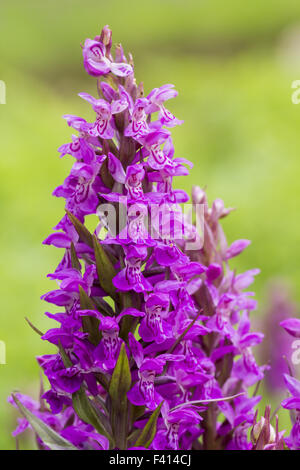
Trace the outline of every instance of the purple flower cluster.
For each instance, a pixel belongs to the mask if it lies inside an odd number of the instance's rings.
[[[22,432],[29,424],[37,432],[32,415],[44,424],[78,449],[121,449],[138,448],[161,449],[253,449],[248,430],[256,419],[255,408],[261,397],[249,392],[249,388],[261,381],[266,367],[257,365],[252,349],[264,339],[262,333],[251,331],[249,315],[257,306],[248,288],[259,271],[254,269],[238,275],[230,266],[230,260],[241,253],[249,244],[249,240],[237,240],[229,246],[219,221],[231,212],[219,198],[209,207],[205,192],[196,186],[192,193],[193,214],[204,230],[199,234],[180,204],[190,199],[184,191],[173,189],[173,177],[189,174],[190,161],[175,157],[170,128],[182,123],[166,107],[166,102],[178,95],[172,84],[161,86],[144,96],[143,87],[135,82],[132,58],[128,61],[119,45],[114,59],[111,54],[111,31],[106,26],[98,38],[86,40],[83,47],[84,66],[87,73],[97,78],[98,98],[83,92],[79,94],[92,108],[96,115],[93,123],[72,115],[64,116],[68,124],[76,133],[71,142],[59,147],[61,155],[71,155],[75,160],[69,176],[54,192],[55,197],[64,197],[66,213],[44,243],[65,249],[56,271],[49,275],[59,286],[41,298],[58,308],[59,314],[45,313],[59,324],[42,335],[42,339],[54,344],[56,353],[38,357],[38,362],[50,384],[49,390],[42,394],[39,403],[19,394],[14,399],[32,413],[21,420],[15,434]],[[99,222],[93,234],[86,228],[85,222],[92,213],[99,215]],[[38,439],[40,449],[52,447],[40,435]],[[197,248],[191,249],[191,238]],[[150,214],[152,226],[147,222]]]

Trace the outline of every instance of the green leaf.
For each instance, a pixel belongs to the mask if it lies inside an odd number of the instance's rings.
[[[73,393],[72,398],[73,406],[75,411],[80,419],[86,423],[90,424],[96,429],[98,433],[107,437],[110,441],[111,444],[113,441],[112,437],[108,431],[101,423],[97,412],[93,404],[87,395],[85,390],[82,385],[81,388],[77,392]]]
[[[114,311],[108,303],[103,299],[99,297],[93,297],[93,301],[99,312],[103,314],[105,316],[115,316],[115,312]]]
[[[109,394],[112,400],[112,405],[119,403],[120,399],[126,396],[131,386],[131,377],[130,368],[126,351],[124,343],[122,343],[118,359],[112,375],[109,387]]]
[[[83,316],[82,319],[83,331],[89,334],[89,340],[92,344],[97,345],[99,344],[101,337],[99,329],[99,321],[97,318],[90,316]],[[81,286],[79,284],[80,301],[80,305],[81,309],[86,310],[86,309],[91,310],[95,310],[95,307],[92,301]]]
[[[45,334],[43,333],[36,327],[35,327],[27,317],[26,316],[25,319],[26,321],[29,325],[39,336],[43,336]]]
[[[103,426],[100,424],[105,422],[97,411],[93,404],[86,394],[83,384],[80,389],[76,392],[72,394],[73,407],[75,411],[81,420],[87,423],[92,425],[99,433],[106,436],[110,440],[111,444],[113,441],[109,431]],[[72,367],[72,363],[63,347],[59,341],[58,345],[60,352],[65,368]]]
[[[136,442],[137,438],[141,432],[140,429],[135,428],[132,432],[128,437],[127,442],[127,447],[129,448],[134,447],[134,443]]]
[[[128,292],[122,292],[122,299],[121,297],[122,303],[122,309],[128,308],[133,306],[133,303],[131,294]]]
[[[80,308],[82,309],[95,310],[95,306],[93,302],[82,287],[83,286],[79,285],[80,303]]]
[[[73,268],[79,270],[77,271],[81,272],[81,265],[78,258],[73,242],[71,242],[71,263]]]
[[[108,391],[109,385],[109,381],[104,374],[97,372],[99,373],[95,373],[95,376],[97,380],[103,388],[107,391]]]
[[[93,248],[93,239],[92,235],[86,227],[71,213],[66,209],[65,209],[68,216],[79,236],[82,241],[92,248]]]
[[[144,415],[145,411],[145,406],[143,405],[135,405],[131,404],[131,422],[132,424],[136,421],[142,416]]]
[[[12,395],[14,400],[23,416],[30,424],[36,433],[47,447],[48,447],[52,450],[76,450],[78,449],[68,441],[62,437],[51,428],[38,418],[30,411],[22,405],[22,404],[15,395]]]
[[[129,315],[126,315],[126,316],[122,318],[121,325],[120,333],[119,335],[123,340],[127,342],[129,332],[134,332],[135,327],[136,327],[139,320],[136,318]],[[135,306],[133,307],[140,308],[134,302],[132,294],[129,292],[122,292],[122,295],[120,299],[121,300],[122,310],[125,309],[129,308]]]
[[[127,315],[122,318],[122,324],[119,336],[125,341],[127,341],[129,332],[131,332],[133,333],[137,326],[139,321],[139,319],[135,317],[130,315]]]
[[[108,256],[99,242],[95,235],[93,237],[93,244],[96,261],[97,272],[100,285],[103,290],[109,294],[112,298],[116,299],[117,295],[116,294],[116,290],[112,282],[112,280],[117,274],[112,263],[111,262]]]
[[[123,162],[128,162],[127,164],[133,160],[135,155],[136,149],[136,145],[133,139],[129,137],[122,136],[121,139],[119,153],[120,151],[120,161]]]
[[[156,434],[157,422],[161,409],[163,402],[160,403],[160,404],[152,414],[149,419],[146,425],[139,436],[134,445],[134,447],[143,447],[148,448],[151,444]]]
[[[114,370],[112,376],[109,387],[109,393],[111,400],[111,425],[117,449],[127,449],[128,421],[128,406],[127,393],[131,386],[131,374],[127,355],[124,343],[122,343],[120,353]]]
[[[73,366],[72,362],[68,356],[60,341],[58,342],[58,346],[60,353],[61,357],[65,367],[68,368]]]

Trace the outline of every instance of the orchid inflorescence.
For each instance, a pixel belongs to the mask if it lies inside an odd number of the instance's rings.
[[[187,193],[172,187],[174,177],[189,174],[190,162],[183,158],[175,158],[170,129],[182,123],[166,107],[166,102],[178,95],[172,84],[153,89],[145,97],[142,84],[136,85],[131,55],[127,61],[120,44],[116,48],[114,59],[111,52],[111,30],[106,26],[94,40],[87,39],[82,47],[86,73],[96,78],[98,98],[82,92],[78,95],[95,111],[95,121],[91,123],[80,117],[69,115],[63,116],[74,131],[71,142],[59,147],[60,156],[71,155],[75,161],[69,175],[53,194],[64,198],[66,213],[43,243],[64,249],[64,254],[55,272],[47,276],[57,282],[58,288],[41,296],[45,301],[57,307],[60,313],[45,313],[59,324],[40,336],[56,348],[54,353],[37,357],[38,362],[49,382],[50,389],[41,392],[39,402],[17,392],[9,399],[23,413],[14,436],[30,427],[34,429],[40,449],[231,449],[282,448],[286,445],[279,430],[271,430],[269,409],[257,424],[255,408],[262,397],[249,391],[262,380],[266,367],[257,364],[251,348],[262,341],[263,333],[251,331],[249,313],[257,307],[249,288],[259,270],[253,269],[238,275],[230,266],[230,259],[240,254],[249,244],[249,240],[239,240],[228,246],[220,221],[231,212],[219,198],[209,207],[205,191],[195,186],[192,192],[193,217],[203,226],[203,233],[197,233],[192,218],[185,215],[181,205],[189,200]],[[300,409],[300,386],[292,377],[286,377],[287,386],[294,396],[283,403],[286,408]],[[299,449],[299,415],[288,443]],[[125,211],[125,222],[115,221],[112,231],[107,208],[112,208],[115,216]],[[87,229],[85,222],[91,214],[100,216],[93,234]],[[145,221],[150,213],[155,226],[155,237]],[[191,238],[199,242],[194,249],[188,243]]]

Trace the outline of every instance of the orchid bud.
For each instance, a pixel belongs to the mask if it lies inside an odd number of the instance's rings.
[[[275,435],[276,437],[275,431],[272,425],[268,424],[265,418],[261,417],[260,421],[254,425],[252,433],[252,438],[254,442],[258,441],[263,431],[268,427],[267,432],[269,436],[268,443],[272,443],[275,442]]]
[[[192,200],[194,204],[206,204],[207,202],[206,195],[204,191],[198,186],[193,186],[192,191]]]
[[[100,42],[102,42],[106,48],[106,51],[108,55],[110,54],[110,50],[112,45],[112,32],[107,24],[106,26],[102,29],[100,37]]]

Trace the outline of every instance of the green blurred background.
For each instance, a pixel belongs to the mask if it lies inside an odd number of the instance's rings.
[[[230,242],[237,238],[250,238],[254,242],[234,264],[240,270],[259,266],[262,271],[254,286],[260,303],[258,314],[263,311],[265,285],[269,279],[280,276],[293,286],[295,300],[300,300],[300,260],[299,251],[300,233],[299,204],[300,105],[291,104],[292,82],[300,77],[300,3],[293,0],[253,0],[249,2],[234,0],[154,0],[109,1],[47,0],[40,1],[0,0],[0,80],[5,81],[7,89],[7,105],[0,105],[0,221],[0,291],[1,307],[0,340],[5,341],[7,349],[7,365],[0,365],[0,449],[10,449],[16,446],[11,436],[16,416],[6,401],[7,394],[16,389],[37,395],[39,372],[34,357],[52,350],[25,324],[24,317],[28,316],[42,331],[52,324],[42,314],[47,307],[39,299],[41,294],[54,287],[45,275],[54,270],[62,254],[59,250],[40,244],[63,214],[63,200],[51,197],[52,189],[63,181],[72,163],[72,158],[58,159],[57,146],[69,141],[71,132],[61,117],[65,112],[86,116],[87,106],[76,94],[81,91],[95,93],[95,81],[83,70],[80,42],[99,33],[102,26],[108,23],[113,31],[113,43],[122,42],[126,52],[133,52],[137,79],[143,81],[146,92],[165,83],[174,83],[181,94],[168,106],[185,124],[173,132],[177,155],[192,160],[195,165],[190,177],[178,182],[186,191],[194,184],[206,186],[210,200],[221,196],[227,205],[238,208],[223,224]]]

